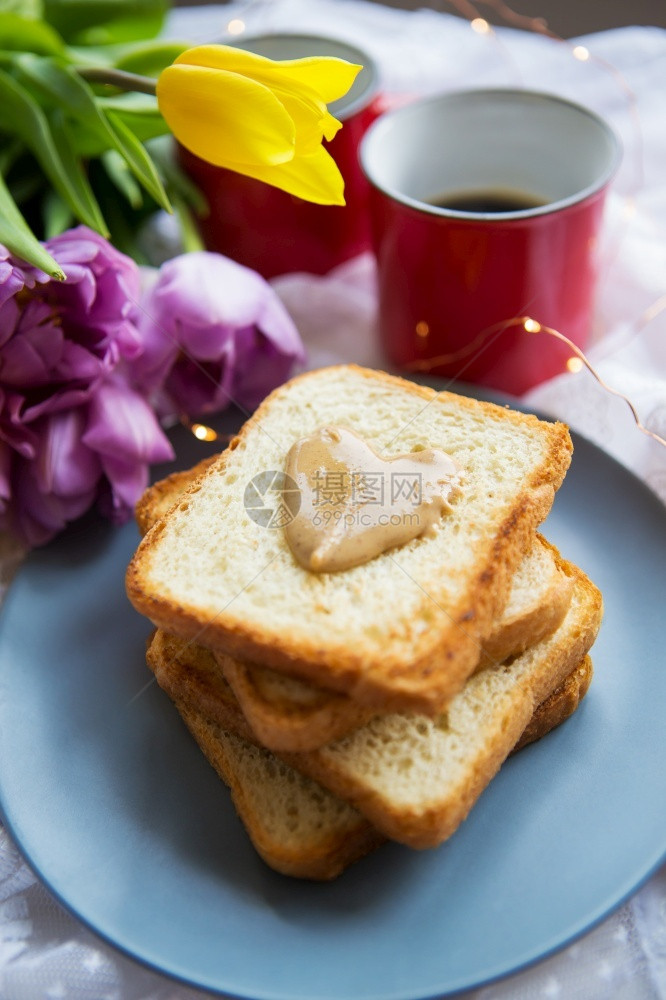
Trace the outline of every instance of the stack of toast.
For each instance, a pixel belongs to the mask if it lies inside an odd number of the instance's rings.
[[[261,857],[278,872],[306,878],[329,879],[388,838],[419,849],[438,846],[455,831],[507,757],[572,715],[593,677],[589,652],[601,624],[602,597],[592,582],[538,533],[570,464],[572,447],[566,426],[353,366],[336,366],[297,377],[271,394],[222,453],[148,488],[135,511],[143,538],[126,574],[129,599],[156,627],[147,647],[147,662],[204,753],[231,791],[235,807]],[[348,428],[361,436],[376,455],[394,456],[434,448],[445,451],[462,471],[460,492],[434,529],[349,569],[313,573],[297,562],[279,523],[269,525],[248,514],[246,489],[266,472],[281,472],[293,443],[323,426]]]

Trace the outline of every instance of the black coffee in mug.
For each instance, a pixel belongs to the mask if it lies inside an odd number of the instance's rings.
[[[525,191],[505,189],[484,189],[449,192],[428,199],[428,203],[436,207],[462,212],[482,214],[497,214],[528,210],[545,205],[548,200],[544,198]]]

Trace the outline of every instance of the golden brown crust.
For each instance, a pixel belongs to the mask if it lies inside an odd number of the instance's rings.
[[[502,623],[501,627],[495,629],[489,638],[484,641],[481,655],[476,670],[482,670],[494,663],[501,664],[510,656],[514,656],[524,651],[530,646],[553,633],[560,625],[570,604],[573,591],[573,578],[564,571],[564,561],[556,548],[538,534],[539,541],[551,551],[556,565],[559,571],[557,582],[551,590],[547,604],[534,608],[531,613]]]
[[[229,787],[235,808],[257,852],[270,867],[285,875],[314,880],[330,880],[338,876],[344,869],[382,844],[387,839],[360,815],[343,827],[336,827],[328,831],[322,831],[315,844],[310,844],[306,850],[281,842],[272,834],[263,821],[236,770],[225,743],[225,733],[219,733],[200,715],[189,708],[186,703],[175,701],[176,707],[198,745],[223,782]]]
[[[535,710],[579,663],[587,653],[595,639],[601,622],[603,604],[600,592],[577,567],[567,563],[568,572],[575,578],[577,588],[584,596],[582,612],[572,635],[558,642],[531,677],[529,689],[520,688],[508,703],[494,742],[467,771],[457,795],[450,795],[442,802],[433,802],[416,815],[412,815],[402,807],[394,809],[384,798],[362,782],[357,783],[348,770],[339,766],[335,757],[324,747],[306,754],[282,754],[285,760],[355,806],[388,837],[416,848],[432,847],[446,840],[466,817],[482,791],[492,779],[521,736]]]
[[[141,536],[145,535],[155,523],[165,516],[168,512],[181,497],[217,459],[219,455],[212,455],[203,459],[193,467],[187,470],[175,472],[147,488],[140,498],[135,507],[135,517]]]
[[[333,662],[330,649],[318,647],[315,641],[287,633],[269,641],[259,625],[218,616],[211,622],[195,605],[183,606],[153,594],[145,571],[151,551],[165,525],[163,518],[148,531],[128,569],[126,582],[129,598],[138,611],[152,620],[157,626],[190,639],[199,639],[212,649],[242,661],[257,662],[277,670],[349,694],[355,701],[384,710],[414,710],[434,715],[458,692],[478,662],[478,642],[488,635],[506,597],[509,580],[532,543],[536,527],[545,519],[571,460],[571,443],[567,428],[561,424],[546,424],[534,418],[485,403],[455,396],[457,408],[501,413],[504,421],[535,424],[548,442],[546,460],[534,471],[493,540],[474,583],[450,614],[439,608],[437,592],[432,593],[433,628],[413,637],[414,657],[408,664],[393,655],[389,636],[386,655],[380,660],[370,660],[361,648],[338,648]],[[406,389],[429,401],[438,395],[435,391],[386,374],[357,368],[363,378]],[[247,438],[276,399],[289,390],[290,382],[269,396],[242,429],[236,441]],[[203,475],[212,475],[225,464],[225,452],[217,464]],[[313,372],[297,377],[302,380],[314,377]]]
[[[286,875],[317,880],[333,879],[347,867],[383,843],[387,838],[362,817],[343,831],[332,831],[321,839],[317,851],[308,853],[276,841],[257,815],[233,765],[233,758],[225,753],[224,741],[216,736],[209,720],[251,742],[257,743],[230,691],[222,682],[218,687],[217,705],[212,697],[215,690],[212,658],[208,652],[161,633],[156,633],[150,642],[147,659],[159,682],[170,696],[205,756],[231,791],[235,808],[257,851],[269,866]],[[587,656],[551,696],[538,706],[513,752],[542,737],[574,712],[587,691],[592,675],[591,659]]]
[[[206,718],[248,740],[257,742],[256,737],[241,711],[230,687],[226,682],[211,653],[204,648],[157,629],[149,641],[146,652],[146,660],[159,685],[172,700],[186,705]]]
[[[515,753],[527,745],[540,739],[548,732],[557,727],[574,713],[587,693],[593,677],[593,666],[591,658],[588,654],[576,668],[569,674],[558,688],[543,702],[538,707],[511,753]]]
[[[584,659],[598,631],[602,613],[602,600],[599,592],[580,570],[567,564],[582,597],[582,605],[574,624],[540,662],[532,677],[528,688],[521,687],[506,704],[493,741],[467,771],[465,779],[454,794],[413,814],[403,807],[396,809],[362,783],[357,785],[345,769],[340,770],[325,748],[304,754],[279,754],[282,759],[357,808],[382,835],[417,848],[433,847],[449,837],[466,817],[481,793],[499,769],[514,746],[539,738],[573,712],[587,689],[592,672]],[[160,682],[175,700],[196,715],[211,711],[211,691],[216,686],[204,680],[202,697],[196,660],[208,662],[215,678],[214,661],[207,651],[158,632],[151,643],[155,656],[149,651],[148,660]],[[222,679],[222,693],[216,719],[219,724],[259,745],[230,690]],[[165,673],[171,675],[168,684],[162,684]],[[575,675],[563,684],[569,674]]]
[[[306,751],[333,741],[368,721],[374,713],[374,709],[358,704],[345,695],[308,686],[313,696],[306,709],[296,703],[285,698],[278,700],[265,696],[262,687],[267,669],[250,664],[244,664],[220,654],[216,654],[216,659],[227,681],[233,690],[252,728],[263,745],[275,751]]]

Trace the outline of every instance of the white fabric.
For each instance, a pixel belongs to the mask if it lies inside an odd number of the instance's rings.
[[[356,0],[275,0],[174,11],[169,34],[197,42],[222,37],[231,18],[243,18],[250,30],[286,29],[335,35],[367,49],[379,63],[384,91],[397,97],[468,85],[519,84],[550,90],[588,104],[610,120],[622,137],[626,152],[610,203],[603,238],[604,258],[596,322],[596,342],[589,356],[605,380],[632,399],[646,425],[666,436],[666,307],[659,311],[659,299],[666,294],[666,130],[662,119],[666,84],[666,32],[653,28],[619,29],[580,39],[595,58],[581,63],[572,57],[571,46],[509,29],[478,36],[464,21],[428,10],[406,12]],[[145,970],[102,943],[59,906],[28,869],[7,834],[0,829],[0,997],[4,1000],[191,1000],[205,995]],[[538,997],[566,1000],[664,1000],[666,996],[666,871],[664,867],[614,915],[562,952],[509,979],[468,994],[475,1000],[531,1000]],[[375,337],[374,263],[366,254],[323,279],[293,274],[274,283],[293,315],[310,350],[310,366],[349,359],[373,366],[384,363]],[[626,405],[606,393],[586,371],[557,379],[530,392],[528,401],[559,416],[617,456],[666,500],[666,449],[639,433]],[[0,552],[0,563],[5,567],[10,557]]]

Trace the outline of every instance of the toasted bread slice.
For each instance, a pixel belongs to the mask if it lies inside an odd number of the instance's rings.
[[[372,707],[358,703],[345,695],[327,691],[314,685],[257,665],[246,664],[218,652],[216,659],[226,679],[231,686],[252,728],[264,746],[276,751],[306,751],[315,749],[342,737],[370,720],[376,712]],[[509,603],[495,624],[491,635],[484,641],[477,670],[504,662],[507,658],[518,654],[553,632],[560,624],[571,601],[574,581],[561,569],[559,553],[538,537],[531,553],[524,558],[513,580]]]
[[[307,879],[325,880],[334,878],[350,864],[371,851],[386,839],[370,822],[351,806],[265,749],[258,747],[228,685],[226,689],[227,716],[226,723],[206,718],[207,702],[198,697],[191,682],[178,683],[190,673],[199,678],[205,688],[206,671],[216,669],[211,655],[207,650],[157,631],[150,644],[147,659],[159,683],[165,687],[203,753],[225,783],[230,787],[235,807],[257,851],[269,866],[284,874]],[[592,672],[591,660],[587,657],[535,711],[516,749],[541,738],[571,715],[587,691]],[[222,698],[221,685],[216,685],[217,697]]]
[[[148,487],[141,496],[135,507],[135,518],[141,535],[145,535],[150,528],[160,519],[166,515],[170,509],[192,485],[194,485],[207,469],[218,459],[219,455],[215,454],[203,459],[190,469],[175,472]]]
[[[375,709],[357,703],[343,694],[332,692],[261,666],[244,663],[219,653],[217,659],[255,733],[264,746],[277,751],[308,751],[338,739],[370,719]],[[513,578],[508,602],[483,645],[477,670],[519,653],[552,632],[561,622],[571,599],[573,581],[559,566],[559,552],[538,535],[531,551],[524,557]],[[211,459],[206,459],[186,472],[176,473],[148,488],[137,505],[137,521],[143,534],[176,503],[188,488],[196,482],[211,463]]]
[[[256,850],[268,865],[283,874],[313,880],[329,880],[335,878],[343,869],[381,844],[386,838],[352,807],[262,748],[209,720],[182,702],[176,702],[176,706],[201,750],[231,791],[234,805]]]
[[[586,655],[579,665],[569,674],[558,688],[544,701],[540,704],[511,753],[515,753],[529,744],[537,741],[572,715],[587,693],[593,678],[593,664],[590,656]]]
[[[602,615],[602,594],[580,570],[568,563],[567,570],[575,580],[572,602],[561,626],[550,636],[500,667],[491,667],[476,673],[449,705],[447,712],[434,719],[424,716],[396,714],[378,716],[343,739],[308,753],[283,755],[288,762],[358,808],[386,836],[414,847],[434,847],[454,832],[520,738],[536,708],[554,691],[587,654],[598,632]]]
[[[352,366],[341,366],[303,374],[270,395],[226,450],[189,491],[144,537],[127,572],[127,592],[134,606],[160,627],[242,661],[254,662],[342,693],[381,709],[418,709],[434,715],[462,687],[478,662],[478,650],[507,599],[509,581],[532,544],[536,526],[545,518],[570,463],[571,441],[566,427],[485,403],[415,385],[398,378]],[[368,445],[388,456],[425,447],[444,448],[462,467],[465,479],[462,496],[432,536],[423,536],[347,571],[315,574],[302,568],[295,560],[281,530],[266,529],[250,518],[242,503],[247,484],[263,472],[284,469],[285,457],[293,442],[324,424],[360,428]]]

